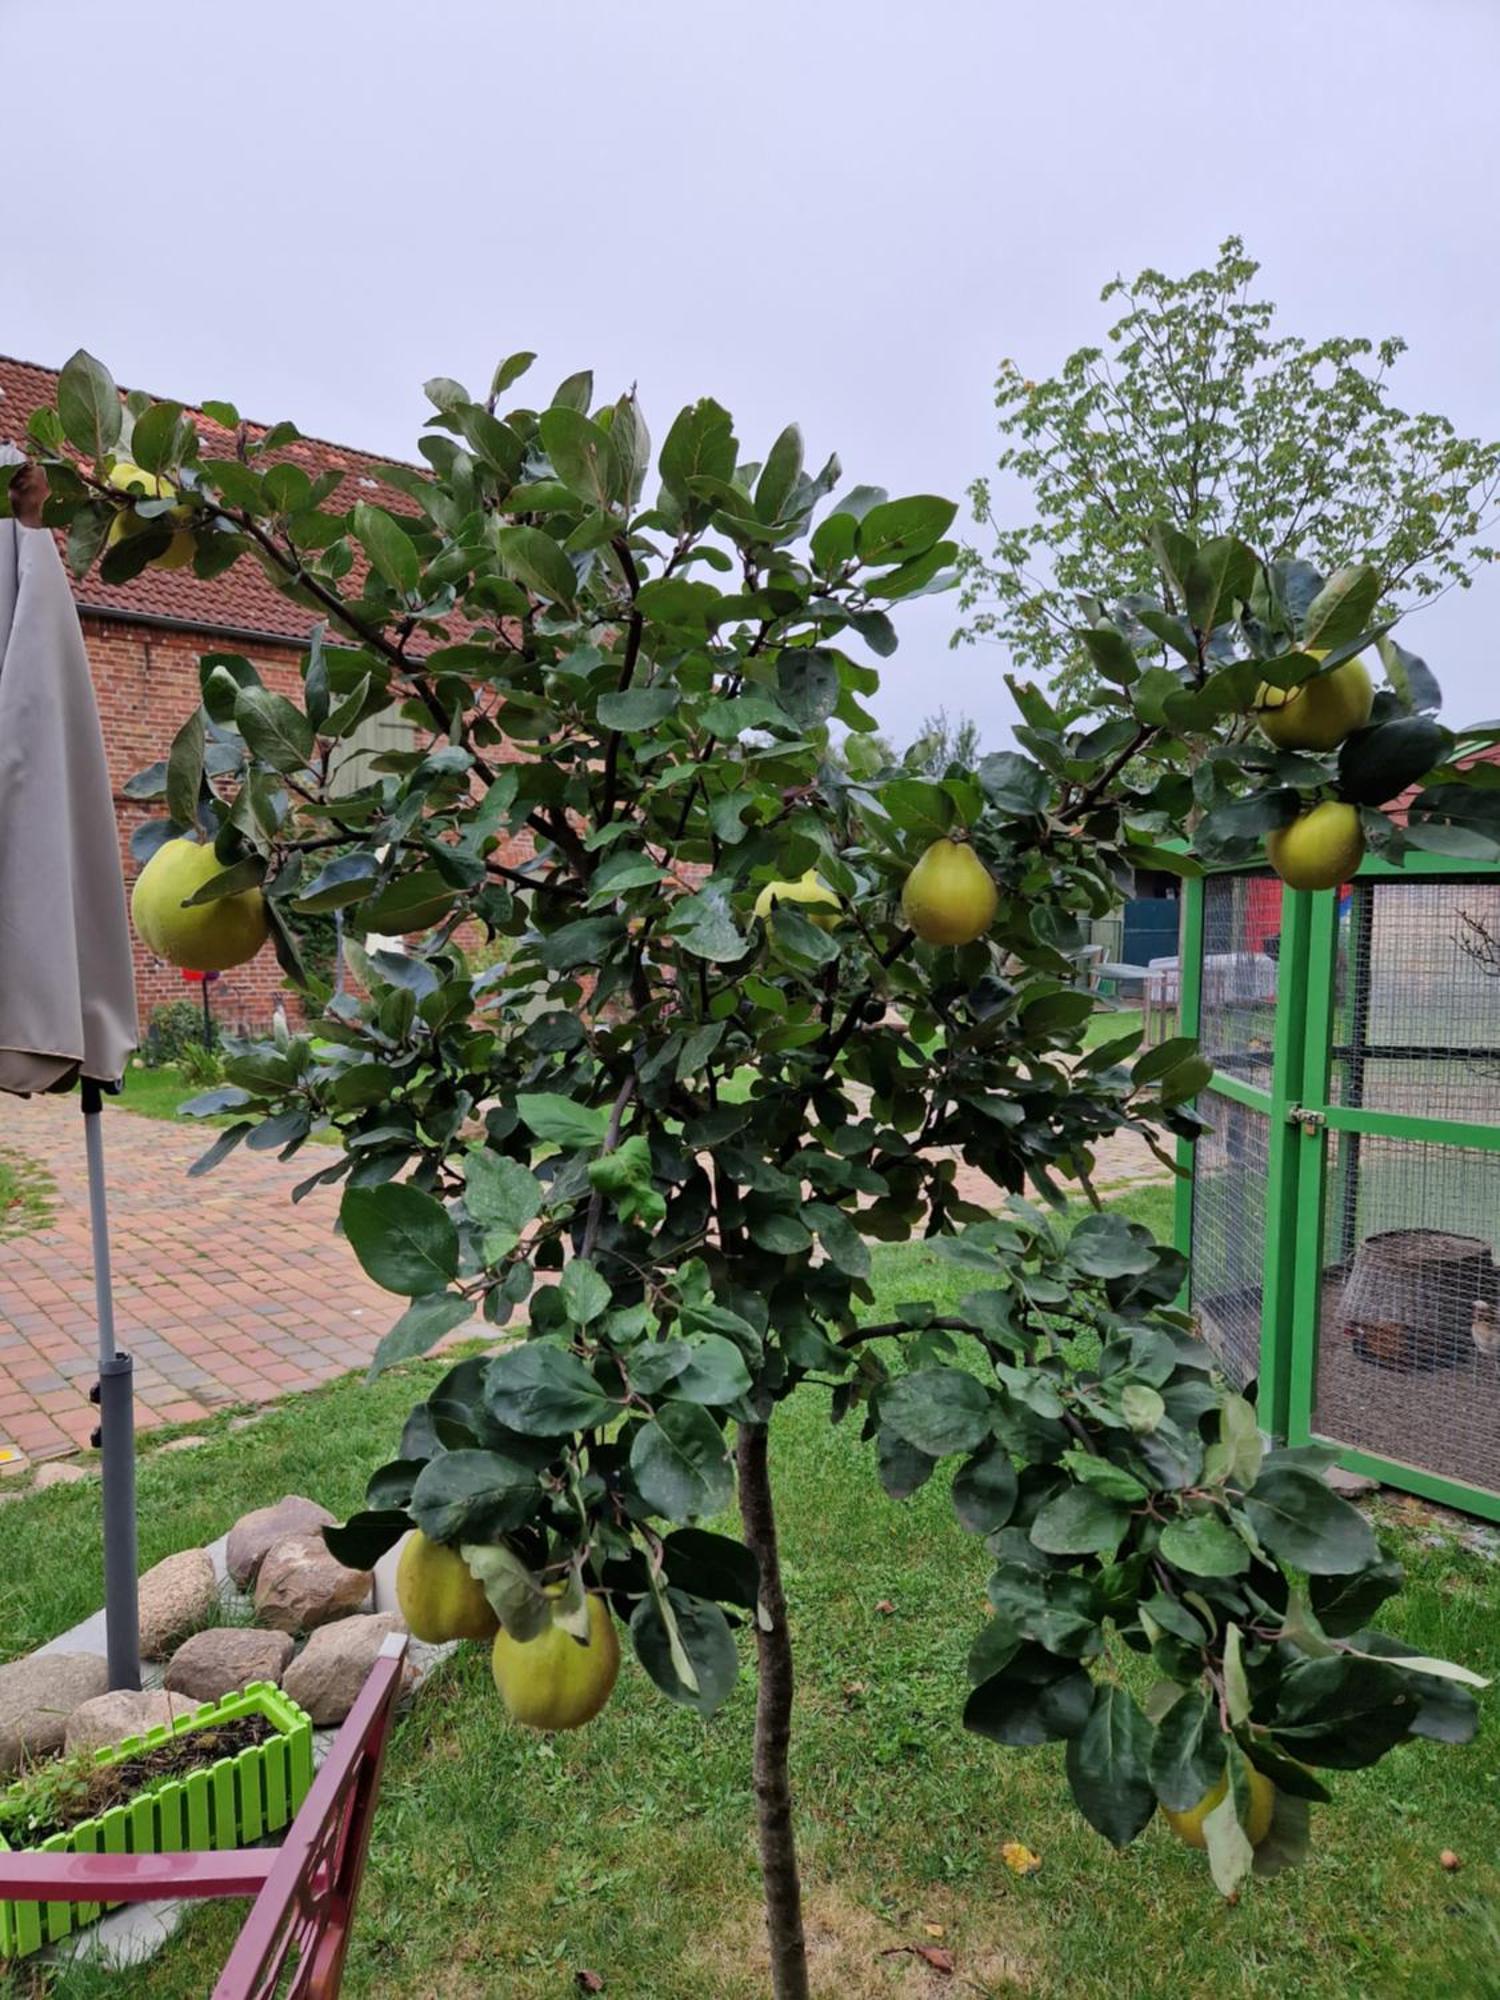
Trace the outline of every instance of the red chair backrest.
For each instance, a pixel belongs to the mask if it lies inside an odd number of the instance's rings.
[[[338,1993],[370,1837],[386,1747],[403,1676],[407,1641],[404,1635],[392,1634],[317,1774],[307,1798],[291,1827],[213,1991],[212,2000],[333,2000]]]

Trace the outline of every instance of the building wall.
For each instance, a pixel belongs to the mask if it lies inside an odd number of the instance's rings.
[[[124,785],[131,776],[165,755],[175,734],[200,700],[199,659],[204,652],[236,651],[253,660],[268,688],[295,700],[300,689],[300,644],[231,640],[210,630],[192,631],[115,619],[84,609],[82,623],[93,674],[118,820],[127,892],[138,872],[128,845],[136,827],[161,813],[160,803],[139,804],[124,797]],[[217,1021],[230,1029],[265,1026],[279,996],[297,1013],[272,949],[268,946],[255,959],[212,982],[211,1003]],[[185,980],[180,970],[157,959],[132,932],[140,1023],[144,1032],[154,1008],[171,1001],[201,1000],[201,984]],[[361,748],[374,753],[411,739],[405,725],[383,716],[360,732]],[[501,858],[516,866],[532,851],[526,837],[510,843]]]

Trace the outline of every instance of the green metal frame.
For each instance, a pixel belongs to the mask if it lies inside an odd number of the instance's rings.
[[[1295,1445],[1316,1440],[1338,1445],[1347,1468],[1486,1518],[1500,1520],[1500,1494],[1362,1450],[1318,1431],[1314,1420],[1328,1174],[1328,1134],[1335,1131],[1500,1153],[1500,1127],[1332,1104],[1330,1093],[1339,922],[1336,892],[1286,892],[1283,903],[1271,1087],[1266,1091],[1217,1071],[1205,1089],[1268,1116],[1268,1163],[1258,1415],[1263,1428]],[[1198,1036],[1201,1026],[1205,877],[1185,882],[1180,981],[1182,1034]],[[1411,853],[1402,866],[1368,858],[1358,872],[1361,880],[1450,879],[1467,876],[1495,879],[1493,864]],[[1174,1209],[1177,1247],[1192,1257],[1193,1181],[1180,1180]],[[1192,1175],[1193,1144],[1179,1142],[1178,1163]]]

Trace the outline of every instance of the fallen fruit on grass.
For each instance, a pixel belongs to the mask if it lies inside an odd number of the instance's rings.
[[[482,1587],[458,1552],[415,1531],[407,1540],[398,1563],[396,1583],[398,1603],[406,1625],[415,1638],[430,1643],[442,1643],[459,1639],[489,1639],[498,1631],[499,1621]]]
[[[177,488],[162,475],[149,473],[130,461],[120,461],[108,474],[108,484],[116,491],[155,500],[176,498]],[[179,528],[163,552],[150,560],[149,567],[170,571],[184,567],[193,559],[195,544],[192,532]],[[113,547],[124,538],[147,530],[152,524],[135,513],[122,511],[112,520],[106,539],[106,547]],[[192,508],[185,504],[172,508],[164,518],[171,521],[191,520]]]
[[[1179,1810],[1163,1807],[1163,1815],[1178,1838],[1191,1847],[1207,1849],[1204,1821],[1226,1796],[1229,1781],[1227,1769],[1217,1783],[1191,1809]],[[1249,1773],[1250,1799],[1249,1825],[1244,1829],[1252,1846],[1259,1846],[1271,1829],[1275,1800],[1275,1787],[1263,1773],[1251,1766]]]
[[[138,877],[131,896],[131,918],[138,936],[157,956],[183,969],[220,972],[249,961],[262,948],[269,933],[265,902],[261,890],[256,886],[204,904],[184,907],[187,900],[225,868],[211,846],[175,837],[158,848]]]
[[[763,887],[756,899],[753,914],[762,921],[767,920],[775,907],[783,903],[799,907],[799,911],[820,928],[831,928],[837,921],[842,907],[839,896],[819,879],[815,869],[808,869],[796,880],[774,880]]]
[[[1314,807],[1287,826],[1266,834],[1266,850],[1273,869],[1289,887],[1304,890],[1319,890],[1338,887],[1356,872],[1364,855],[1364,837],[1357,808],[1344,802],[1328,801]]]
[[[1294,688],[1281,689],[1262,683],[1256,694],[1255,717],[1262,731],[1275,746],[1288,750],[1328,751],[1338,747],[1348,735],[1369,723],[1374,697],[1373,683],[1363,660],[1357,657]],[[1314,650],[1310,656],[1319,660],[1325,655]]]
[[[919,859],[908,876],[902,892],[902,910],[907,922],[920,940],[935,945],[962,946],[983,937],[993,923],[999,900],[995,883],[969,844],[945,836],[932,843]]]
[[[589,1638],[581,1642],[556,1621],[531,1640],[519,1641],[502,1629],[495,1639],[491,1661],[495,1684],[513,1721],[544,1732],[577,1729],[593,1719],[606,1705],[616,1681],[620,1662],[619,1642],[607,1604],[600,1595],[588,1595]]]

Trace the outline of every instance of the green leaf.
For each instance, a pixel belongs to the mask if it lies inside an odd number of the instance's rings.
[[[652,686],[607,693],[599,697],[596,711],[600,724],[609,729],[622,732],[638,732],[656,729],[676,708],[680,699],[677,690],[666,686]]]
[[[877,1470],[881,1485],[888,1497],[898,1501],[908,1498],[930,1478],[939,1461],[889,1428],[883,1428],[877,1436]]]
[[[673,1637],[656,1594],[643,1596],[631,1618],[630,1635],[638,1660],[656,1686],[670,1698],[690,1707],[707,1720],[731,1693],[739,1670],[733,1634],[719,1606],[673,1588],[664,1593],[678,1644],[689,1663],[695,1687],[683,1681],[674,1656]]]
[[[498,529],[496,540],[499,556],[507,574],[545,600],[572,610],[576,603],[577,581],[571,561],[557,542],[538,527],[517,525]]]
[[[1107,1211],[1085,1217],[1073,1230],[1066,1247],[1067,1261],[1086,1275],[1105,1279],[1144,1274],[1153,1269],[1156,1261],[1156,1247],[1148,1230],[1115,1212]]]
[[[870,508],[860,523],[858,543],[860,560],[866,566],[900,562],[921,554],[944,535],[958,512],[955,503],[937,496],[919,495],[881,503]]]
[[[369,1570],[410,1531],[411,1521],[405,1508],[362,1509],[341,1525],[327,1525],[321,1531],[324,1544],[336,1561],[351,1569]]]
[[[744,1357],[738,1346],[722,1335],[708,1334],[690,1345],[686,1364],[672,1379],[672,1396],[708,1407],[723,1407],[736,1402],[750,1391],[751,1379]]]
[[[1206,634],[1233,616],[1235,602],[1248,600],[1259,568],[1254,553],[1234,536],[1221,536],[1203,543],[1188,563],[1182,582],[1189,616],[1198,632]]]
[[[730,963],[744,957],[750,948],[749,942],[736,926],[726,893],[721,887],[712,884],[693,895],[681,898],[675,904],[663,927],[665,932],[678,939],[686,950],[696,957],[715,963]]]
[[[1120,1400],[1121,1412],[1129,1428],[1138,1435],[1148,1435],[1160,1425],[1165,1414],[1165,1403],[1156,1389],[1144,1383],[1130,1383],[1123,1389]]]
[[[388,510],[360,501],[351,512],[351,530],[368,557],[372,568],[390,587],[402,594],[415,592],[420,578],[420,558],[410,537]]]
[[[1034,1546],[1046,1553],[1061,1555],[1099,1554],[1112,1557],[1130,1525],[1129,1509],[1087,1485],[1069,1484],[1047,1501],[1031,1524],[1030,1538]]]
[[[170,818],[179,826],[190,827],[195,824],[204,768],[205,730],[204,715],[200,706],[184,723],[174,738],[166,765],[165,780],[165,798]]]
[[[1082,1732],[1067,1743],[1066,1768],[1074,1798],[1087,1821],[1117,1848],[1125,1846],[1142,1831],[1157,1809],[1150,1771],[1154,1731],[1127,1689],[1107,1682],[1098,1687],[1091,1712]]]
[[[424,929],[437,922],[447,913],[459,893],[436,868],[421,868],[412,873],[400,876],[388,883],[364,905],[360,912],[361,923],[367,931],[382,935],[404,935]]]
[[[1361,636],[1367,629],[1380,596],[1380,577],[1369,565],[1335,570],[1308,607],[1301,637],[1303,650],[1315,648],[1328,652]]]
[[[1064,1451],[1058,1462],[1080,1483],[1090,1487],[1107,1498],[1128,1505],[1136,1505],[1148,1498],[1148,1489],[1136,1476],[1107,1458],[1079,1449]]]
[[[505,359],[496,367],[491,386],[491,396],[497,398],[518,379],[527,372],[537,355],[530,351],[518,351]]]
[[[804,729],[817,727],[832,715],[840,700],[841,682],[836,657],[831,653],[819,648],[786,648],[780,653],[777,669],[777,691],[779,700],[790,716]]]
[[[848,1276],[861,1279],[870,1277],[872,1266],[870,1250],[855,1222],[845,1211],[828,1203],[806,1203],[802,1210],[802,1218],[816,1233],[831,1263]]]
[[[486,1229],[485,1255],[492,1262],[507,1254],[519,1240],[526,1227],[542,1211],[544,1192],[536,1177],[522,1163],[483,1147],[474,1147],[464,1157],[465,1203],[470,1215]]]
[[[367,1275],[388,1290],[413,1297],[442,1290],[457,1276],[459,1247],[456,1227],[441,1202],[414,1186],[393,1182],[378,1186],[347,1188],[341,1201],[340,1220],[347,1237]]]
[[[722,1433],[706,1409],[687,1402],[669,1402],[635,1433],[630,1452],[630,1468],[641,1498],[653,1511],[675,1522],[686,1522],[719,1512],[733,1498],[734,1480]]]
[[[658,466],[665,489],[684,508],[692,501],[691,480],[702,477],[730,480],[736,467],[737,451],[730,414],[711,399],[703,399],[680,412],[664,440]]]
[[[1091,1578],[1067,1573],[1024,1569],[1017,1563],[1005,1563],[991,1576],[986,1591],[997,1615],[994,1623],[1054,1654],[1076,1657],[1098,1651],[1104,1612],[1098,1587]]]
[[[1018,1491],[1015,1469],[1005,1448],[996,1442],[977,1451],[954,1475],[952,1497],[956,1514],[963,1528],[972,1534],[987,1535],[1005,1526],[1014,1509]]]
[[[498,1422],[526,1436],[559,1437],[596,1427],[620,1413],[620,1406],[604,1394],[586,1363],[566,1349],[546,1341],[532,1340],[502,1352],[490,1365],[486,1379],[486,1406]]]
[[[919,779],[901,778],[882,785],[877,795],[881,806],[895,825],[913,832],[930,841],[948,832],[957,820],[957,807],[951,795],[938,784]]]
[[[1241,1824],[1233,1786],[1205,1818],[1203,1826],[1212,1878],[1222,1896],[1236,1896],[1253,1869],[1254,1850]]]
[[[65,364],[58,378],[57,409],[67,440],[95,463],[113,450],[122,432],[122,413],[118,390],[107,368],[86,351],[80,348]]]
[[[1185,1573],[1206,1577],[1226,1577],[1241,1574],[1249,1568],[1251,1559],[1249,1548],[1217,1512],[1202,1512],[1183,1516],[1169,1523],[1162,1531],[1159,1548],[1163,1560]]]
[[[1022,1748],[1077,1735],[1085,1726],[1094,1706],[1095,1687],[1087,1673],[1034,1647],[1023,1647],[1009,1665],[973,1689],[963,1710],[963,1726],[1005,1746]]]
[[[541,414],[538,423],[541,440],[557,476],[571,491],[591,506],[609,510],[623,498],[623,480],[620,464],[610,434],[580,410],[556,404]]]
[[[1149,1768],[1150,1780],[1160,1803],[1176,1811],[1192,1810],[1217,1783],[1224,1768],[1225,1740],[1213,1702],[1197,1688],[1185,1691],[1157,1724]]]
[[[594,1148],[603,1144],[609,1122],[609,1108],[583,1105],[570,1098],[554,1093],[521,1093],[515,1099],[516,1113],[538,1141],[571,1150]]]
[[[541,1498],[535,1469],[494,1451],[462,1449],[443,1452],[425,1464],[413,1487],[410,1511],[418,1526],[430,1539],[451,1544],[462,1539],[481,1542],[518,1528],[528,1520]]]
[[[1244,1506],[1259,1543],[1281,1560],[1313,1575],[1338,1575],[1361,1571],[1378,1561],[1380,1553],[1368,1521],[1356,1507],[1333,1492],[1317,1474],[1269,1458]]]
[[[575,1256],[564,1269],[558,1288],[564,1309],[570,1322],[580,1328],[586,1327],[601,1316],[610,1305],[610,1288],[591,1261]]]
[[[768,524],[778,522],[802,471],[804,452],[802,435],[797,425],[791,424],[781,432],[768,454],[754,493],[755,510],[760,520]]]
[[[701,1597],[755,1611],[759,1598],[759,1563],[751,1550],[735,1538],[700,1529],[686,1527],[671,1534],[662,1545],[663,1568],[669,1583],[691,1596]]]
[[[883,1392],[880,1405],[881,1422],[934,1458],[960,1451],[972,1452],[990,1438],[995,1412],[993,1398],[983,1384],[965,1372],[956,1368],[936,1367],[915,1371],[897,1378]]]
[[[305,714],[286,699],[259,686],[241,688],[234,701],[234,722],[252,753],[276,771],[289,774],[306,770],[314,753],[314,732]]]
[[[378,878],[380,864],[372,853],[361,850],[350,854],[339,856],[325,865],[308,885],[294,899],[297,909],[313,913],[327,912],[361,900],[371,892]]]
[[[379,1343],[369,1369],[370,1380],[392,1365],[425,1353],[441,1339],[474,1317],[474,1304],[461,1296],[444,1292],[429,1292],[416,1297]]]
[[[522,1643],[551,1628],[554,1600],[548,1597],[525,1563],[503,1542],[477,1540],[460,1542],[459,1552],[471,1573],[483,1586],[487,1600],[508,1633]]]

